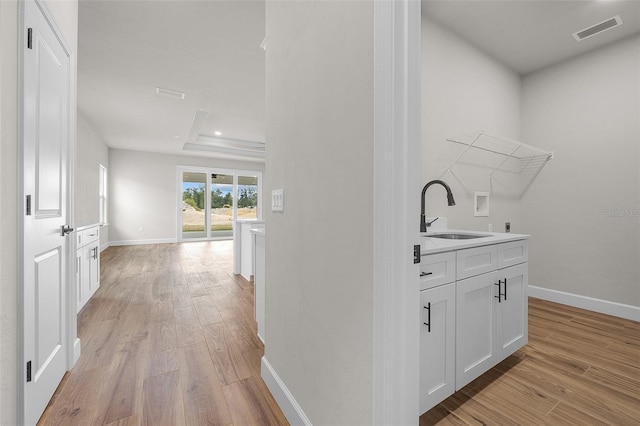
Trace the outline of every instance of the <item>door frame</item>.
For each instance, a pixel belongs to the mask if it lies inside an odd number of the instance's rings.
[[[421,2],[416,0],[374,1],[374,166],[373,241],[374,245],[373,320],[373,425],[404,424],[417,424],[419,420],[419,345],[419,264],[413,264],[413,246],[419,243],[419,197],[421,170]]]
[[[229,175],[233,176],[233,192],[234,196],[233,217],[236,218],[237,214],[237,188],[238,184],[237,179],[238,176],[257,176],[258,183],[257,206],[257,221],[263,220],[262,195],[263,172],[258,170],[232,169],[213,167],[177,165],[176,182],[176,240],[178,243],[200,241],[210,241],[230,238],[224,237],[217,238],[213,237],[195,238],[183,238],[182,233],[182,210],[181,206],[182,198],[182,181],[184,172],[204,173],[207,177],[207,181],[205,184],[205,191],[209,196],[211,182],[208,176],[211,173]],[[210,216],[210,207],[205,208],[205,219]],[[235,228],[234,226],[231,239],[235,238]],[[205,234],[210,235],[210,230]]]
[[[25,335],[24,306],[24,216],[24,201],[26,196],[24,186],[24,88],[24,51],[26,44],[27,25],[25,19],[26,2],[33,2],[40,11],[64,50],[69,59],[70,66],[69,79],[69,137],[67,153],[67,200],[66,205],[67,223],[74,224],[74,183],[76,132],[77,113],[76,108],[76,56],[56,22],[45,0],[27,0],[19,2],[18,70],[18,162],[17,166],[18,188],[17,253],[18,311],[18,365],[16,370],[18,389],[17,395],[18,413],[18,424],[24,423],[26,406],[25,393],[25,370],[26,362],[24,350]],[[76,364],[81,352],[81,347],[77,332],[75,271],[75,237],[69,236],[70,240],[66,250],[65,300],[63,316],[66,331],[63,343],[67,354],[66,364],[67,372]]]

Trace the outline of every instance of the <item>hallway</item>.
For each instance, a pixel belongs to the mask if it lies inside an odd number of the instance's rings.
[[[198,425],[209,424],[232,425],[260,424],[281,425],[287,421],[260,377],[260,359],[265,348],[257,337],[253,311],[253,284],[232,273],[232,241],[213,241],[192,243],[110,247],[101,254],[101,287],[78,315],[78,334],[82,343],[82,355],[73,370],[66,374],[39,424]]]

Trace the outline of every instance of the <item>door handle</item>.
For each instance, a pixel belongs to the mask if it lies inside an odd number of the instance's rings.
[[[74,228],[70,227],[67,225],[63,225],[61,228],[61,236],[64,236],[74,231]]]

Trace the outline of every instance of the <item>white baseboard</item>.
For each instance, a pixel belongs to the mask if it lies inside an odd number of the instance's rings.
[[[261,376],[270,391],[289,422],[293,426],[302,425],[309,426],[313,425],[284,383],[280,378],[264,355],[261,360]]]
[[[529,296],[584,309],[614,316],[640,322],[640,307],[618,303],[560,291],[529,285],[528,290]]]
[[[175,243],[177,242],[176,238],[169,238],[165,239],[156,239],[136,240],[132,240],[110,241],[109,244],[111,246],[120,246],[135,245],[156,244],[160,244]]]
[[[77,362],[81,354],[81,340],[77,337],[74,342],[73,349],[73,364],[74,366]]]
[[[108,248],[109,246],[110,248],[110,242],[108,242],[106,243],[101,245],[100,250],[100,252],[102,252]]]

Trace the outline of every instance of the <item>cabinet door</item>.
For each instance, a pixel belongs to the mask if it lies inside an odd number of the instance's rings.
[[[99,243],[97,243],[90,245],[89,256],[88,286],[89,290],[87,297],[88,299],[96,291],[99,286],[100,280],[100,250]]]
[[[420,299],[421,305],[420,364],[420,414],[424,413],[450,395],[455,392],[455,284],[452,283],[422,291]]]
[[[496,316],[494,311],[498,303],[494,296],[497,296],[497,285],[496,271],[465,279],[457,282],[456,331],[456,390],[458,390],[493,366],[497,363],[496,346],[494,339],[496,330],[495,322]]]
[[[76,289],[77,311],[79,312],[84,304],[83,300],[82,281],[83,276],[84,272],[83,256],[83,251],[79,250],[76,254]]]
[[[528,277],[528,262],[497,271],[497,277],[501,282],[501,289],[503,295],[497,309],[497,342],[498,362],[510,355],[525,345],[528,340],[528,301],[527,297]],[[506,290],[504,283],[506,279]]]

